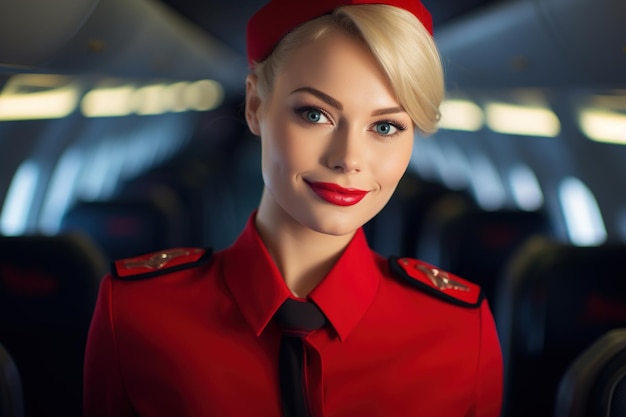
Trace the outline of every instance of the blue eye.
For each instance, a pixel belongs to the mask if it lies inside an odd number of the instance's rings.
[[[326,124],[331,122],[330,117],[322,110],[314,107],[308,106],[303,106],[294,110],[297,115],[302,118],[307,122],[313,124]]]
[[[318,123],[322,119],[323,115],[319,110],[310,110],[306,112],[305,116],[307,120],[313,123]]]
[[[392,124],[388,122],[380,122],[375,125],[375,130],[378,134],[386,136],[395,134],[398,130],[398,128]]]

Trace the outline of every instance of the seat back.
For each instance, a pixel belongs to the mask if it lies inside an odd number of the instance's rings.
[[[87,238],[81,235],[58,235],[60,236],[0,237],[0,337],[6,349],[10,352],[21,374],[25,406],[25,416],[30,417],[55,415],[64,416],[80,416],[82,412],[82,394],[83,360],[87,334],[97,295],[99,283],[107,268],[104,257],[98,248]]]
[[[608,332],[595,342],[578,357],[568,369],[560,383],[556,402],[555,417],[626,417],[626,328],[620,328]]]
[[[421,232],[424,216],[429,207],[442,196],[452,194],[456,195],[462,193],[452,191],[438,183],[425,181],[418,177],[413,172],[407,171],[400,181],[392,197],[382,210],[363,227],[371,248],[385,256],[399,256],[416,257],[419,240],[417,238]]]
[[[205,240],[204,232],[206,228],[205,224],[207,220],[207,209],[203,197],[204,185],[210,173],[209,161],[198,161],[198,157],[191,160],[185,160],[184,164],[175,164],[171,161],[166,165],[157,167],[152,170],[121,184],[119,189],[116,193],[115,199],[120,201],[137,200],[166,200],[170,206],[166,210],[175,216],[183,217],[183,221],[178,221],[176,237],[181,239],[181,246],[204,246]]]
[[[23,403],[21,383],[19,373],[12,358],[5,348],[0,343],[0,417],[23,417]]]
[[[512,255],[529,238],[536,235],[547,235],[551,233],[548,220],[543,213],[512,210],[484,211],[457,198],[453,199],[448,198],[435,204],[425,218],[426,223],[421,240],[419,258],[478,284],[485,292],[490,302],[494,299],[495,284]]]
[[[602,335],[612,329],[626,326],[626,245],[610,245],[598,247],[577,247],[539,238],[528,242],[513,259],[498,288],[494,312],[503,351],[505,370],[505,391],[504,416],[551,416],[554,411],[554,403],[559,382],[568,367],[577,356]]]
[[[61,223],[61,230],[65,232],[79,232],[87,235],[103,250],[109,261],[125,258],[177,246],[187,246],[183,238],[186,225],[183,222],[184,215],[176,197],[164,188],[161,193],[134,199],[128,198],[104,201],[77,202],[64,216]]]

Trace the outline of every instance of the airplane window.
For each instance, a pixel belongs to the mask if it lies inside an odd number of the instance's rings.
[[[84,158],[83,153],[73,148],[69,148],[61,157],[52,175],[50,183],[46,195],[39,223],[39,228],[43,233],[54,234],[58,232],[60,225],[60,221],[66,210],[73,201],[77,181]]]
[[[438,138],[430,138],[422,141],[421,145],[419,150],[414,150],[413,155],[415,155],[414,162],[414,166],[422,177],[426,179],[433,179],[444,184],[450,188],[457,189],[461,188],[458,182],[458,177],[455,173],[455,167],[452,167],[453,163],[448,160],[442,148],[443,144]],[[425,169],[428,176],[423,175]]]
[[[117,183],[119,174],[122,167],[124,155],[124,149],[118,145],[111,139],[106,139],[99,144],[92,156],[84,166],[84,170],[80,175],[79,181],[77,185],[77,197],[88,201],[92,201],[100,199],[112,194]]]
[[[127,150],[124,144],[117,140],[111,140],[111,145],[108,149],[108,152],[105,153],[100,157],[105,158],[105,164],[106,168],[104,181],[101,182],[100,192],[96,199],[102,200],[111,199],[116,190],[119,182],[121,178],[126,159],[128,157]]]
[[[562,181],[559,187],[559,197],[569,237],[572,243],[581,246],[592,246],[601,244],[607,240],[607,233],[603,218],[596,199],[590,189],[582,182],[578,179],[573,177],[568,177]]]
[[[617,232],[621,239],[621,240],[626,242],[626,208],[622,208],[618,213],[617,218]]]
[[[470,156],[470,165],[472,169],[472,189],[477,202],[484,210],[497,210],[503,208],[506,202],[506,192],[500,176],[496,168],[490,160],[483,154],[476,153]]]
[[[168,124],[155,125],[141,133],[144,140],[140,141],[143,151],[148,156],[150,152],[150,148],[153,148],[154,153],[152,160],[151,165],[157,164],[169,158],[172,158],[180,148],[181,144],[184,143],[184,137],[190,126],[185,126],[181,124],[168,123]]]
[[[470,187],[471,168],[466,156],[459,148],[448,141],[443,141],[440,143],[441,155],[442,159],[438,160],[442,169],[441,172],[443,181],[446,186],[453,190],[461,190]]]
[[[149,133],[136,135],[132,140],[129,140],[124,167],[124,178],[132,178],[139,175],[160,161],[165,152],[162,150],[164,146],[161,145],[163,141],[155,140]]]
[[[416,171],[421,178],[430,181],[439,181],[440,179],[439,174],[435,160],[440,152],[437,148],[436,139],[432,137],[428,138],[417,137],[411,157],[410,167]]]
[[[32,160],[25,160],[17,170],[11,182],[0,216],[0,233],[4,235],[11,236],[23,234],[26,230],[29,214],[40,175],[40,169],[38,164]]]
[[[140,129],[134,129],[132,134],[121,136],[111,133],[108,138],[104,138],[95,148],[85,152],[85,161],[81,169],[76,187],[76,197],[88,201],[106,199],[114,194],[120,182],[135,177],[156,164],[176,154],[189,139],[191,126],[188,116],[175,114],[174,118],[162,117],[153,120],[147,125]]]
[[[518,207],[527,211],[534,211],[540,209],[544,202],[544,197],[538,180],[531,168],[526,165],[517,165],[511,169],[509,176],[509,180],[514,200]]]

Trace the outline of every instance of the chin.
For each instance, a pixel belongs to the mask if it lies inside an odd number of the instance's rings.
[[[337,215],[313,216],[301,223],[306,224],[309,228],[319,233],[334,236],[344,236],[353,234],[370,219],[362,219],[365,221],[360,221],[357,216],[347,214]]]
[[[331,225],[329,226],[325,225],[321,225],[317,228],[313,228],[316,232],[332,236],[345,236],[354,233],[360,227],[351,227],[347,225]]]

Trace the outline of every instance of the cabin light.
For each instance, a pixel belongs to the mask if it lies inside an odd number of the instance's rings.
[[[133,94],[135,90],[132,86],[127,85],[125,86],[106,88],[97,88],[90,91],[84,96],[81,105],[81,111],[87,117],[116,117],[127,116],[131,114],[133,110]]]
[[[185,102],[185,91],[189,83],[187,82],[177,82],[170,85],[166,86],[163,94],[163,105],[168,111],[175,112],[182,112],[187,110]]]
[[[201,80],[193,83],[185,82],[177,82],[170,84],[152,84],[136,88],[135,86],[129,84],[115,87],[96,88],[88,92],[84,97],[81,103],[81,110],[86,117],[117,117],[128,116],[132,114],[142,115],[157,115],[169,112],[200,111],[206,111],[214,109],[222,103],[224,96],[223,88],[218,82],[211,80]]]
[[[600,142],[618,144],[626,144],[626,115],[619,113],[608,111],[589,109],[581,111],[579,115],[579,123],[582,130],[587,137],[595,141]]]
[[[80,96],[79,86],[66,77],[41,74],[26,74],[13,77],[6,85],[0,96],[0,121],[27,120],[52,119],[63,118],[71,114],[76,109]]]
[[[162,114],[168,111],[167,107],[166,107],[164,98],[166,90],[166,86],[161,84],[151,85],[138,88],[133,93],[131,99],[131,105],[135,113],[139,115],[157,115]]]
[[[222,103],[224,96],[224,92],[222,87],[218,82],[211,80],[200,80],[186,86],[184,94],[184,100],[187,108],[191,110],[202,111],[207,111],[217,108]]]
[[[487,124],[491,130],[500,133],[530,136],[555,137],[559,135],[561,127],[559,120],[555,113],[549,109],[544,107],[531,107],[499,103],[490,103],[485,107]]]
[[[466,131],[478,131],[483,127],[484,121],[484,116],[480,107],[474,103],[467,100],[454,99],[450,100],[445,100],[441,105],[440,110],[442,116],[438,126],[443,129]]]

